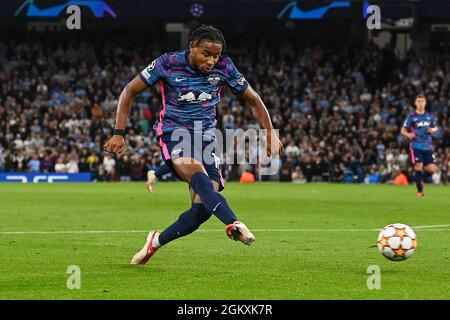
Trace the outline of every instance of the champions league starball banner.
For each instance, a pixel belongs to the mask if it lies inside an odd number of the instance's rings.
[[[331,17],[340,18],[349,17],[350,1],[331,1],[327,2],[301,1],[300,6],[297,1],[285,2],[250,2],[228,1],[221,2],[169,1],[149,1],[87,0],[21,0],[19,1],[11,1],[1,6],[0,10],[1,16],[35,18],[54,18],[61,17],[69,6],[76,5],[82,8],[90,16],[98,19],[119,18],[144,18],[163,19],[176,17],[181,19],[190,18],[238,19],[242,18],[267,19],[319,19]]]
[[[366,14],[364,9],[372,4],[383,5],[384,10],[383,15],[387,18],[402,18],[412,15],[412,6],[388,1],[353,1],[345,0],[323,1],[283,1],[277,2],[247,1],[243,2],[237,1],[157,1],[145,1],[133,0],[129,1],[113,0],[13,0],[0,3],[0,16],[4,18],[33,19],[51,19],[60,18],[64,16],[68,7],[75,5],[80,7],[86,16],[94,19],[103,20],[128,19],[140,18],[161,20],[174,19],[215,19],[238,20],[246,19],[285,20],[304,20],[353,19],[357,17],[363,18]],[[419,10],[415,13],[420,17],[427,18],[450,17],[450,2],[445,0],[429,0],[416,3]],[[436,6],[430,6],[429,3],[436,3]]]

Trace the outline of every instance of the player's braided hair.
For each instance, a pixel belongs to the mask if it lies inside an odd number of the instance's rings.
[[[222,44],[222,51],[225,51],[226,45],[225,39],[221,31],[218,29],[210,25],[207,25],[203,24],[198,28],[193,31],[189,39],[190,44],[191,42],[196,44],[200,43],[200,41],[204,40],[208,40],[213,42],[217,42]]]

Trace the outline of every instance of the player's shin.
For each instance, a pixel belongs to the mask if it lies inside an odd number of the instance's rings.
[[[176,239],[187,235],[198,229],[199,226],[210,218],[211,214],[205,207],[203,204],[193,203],[191,208],[182,214],[180,216],[177,221],[164,230],[159,236],[159,242],[161,246],[166,244]]]
[[[423,192],[423,171],[421,170],[415,172],[415,179],[418,192]]]
[[[193,175],[191,179],[191,183],[192,187],[196,193],[200,196],[206,208],[211,212],[225,224],[227,225],[232,223],[238,220],[236,216],[229,206],[226,200],[222,195],[215,191],[210,179],[207,175],[202,172],[198,172]]]

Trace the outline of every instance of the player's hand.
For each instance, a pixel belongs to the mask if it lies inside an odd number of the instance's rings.
[[[148,192],[153,192],[156,181],[155,171],[151,170],[147,171],[147,180],[145,184],[146,188]]]
[[[282,152],[283,148],[283,146],[275,130],[272,129],[267,132],[267,154],[270,158],[271,155],[278,155]]]
[[[427,131],[428,134],[432,135],[438,130],[435,128],[429,128]]]
[[[414,133],[410,133],[409,135],[409,139],[411,140],[415,139],[416,135]]]
[[[105,152],[111,153],[116,155],[116,156],[120,158],[125,153],[126,149],[126,142],[124,137],[119,135],[114,135],[111,139],[106,142],[103,148]]]

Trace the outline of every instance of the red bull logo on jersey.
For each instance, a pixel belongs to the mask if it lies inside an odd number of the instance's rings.
[[[188,92],[190,93],[182,94],[180,92],[178,101],[195,102],[196,100],[196,98],[193,92]]]
[[[190,103],[195,103],[207,101],[213,99],[213,94],[201,91],[202,92],[189,92],[184,94],[180,93],[179,96],[178,101],[184,101]]]
[[[417,127],[427,127],[431,126],[431,122],[427,121],[421,121],[417,123]]]

